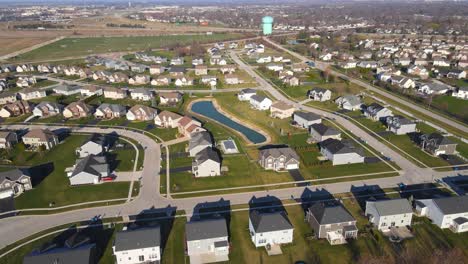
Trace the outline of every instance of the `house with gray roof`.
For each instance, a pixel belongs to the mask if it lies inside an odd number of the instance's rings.
[[[196,154],[192,163],[192,172],[195,177],[202,177],[217,176],[221,175],[221,159],[218,153],[212,147],[208,147],[203,149]]]
[[[319,143],[321,153],[325,157],[332,162],[333,166],[338,165],[359,163],[363,163],[365,158],[362,148],[356,147],[350,140],[346,140],[341,141],[334,139],[328,139],[324,141]]]
[[[108,148],[107,143],[106,137],[102,135],[96,134],[95,134],[91,137],[92,138],[81,145],[81,146],[76,149],[76,152],[81,159],[90,155],[101,155]]]
[[[117,264],[161,263],[161,231],[159,226],[154,227],[142,228],[131,230],[124,228],[124,230],[116,233],[113,248],[113,253],[116,259]]]
[[[398,116],[388,116],[386,119],[385,123],[388,131],[392,132],[397,135],[403,135],[416,132],[416,122],[413,121],[402,116],[396,115]]]
[[[310,125],[309,129],[309,133],[312,139],[316,142],[320,142],[324,141],[328,139],[332,139],[341,140],[341,132],[336,129],[332,127],[330,127],[320,123],[316,124],[314,124]]]
[[[221,218],[217,219],[213,219],[197,221],[192,221],[186,224],[185,237],[186,238],[187,254],[190,258],[190,263],[209,263],[225,261],[229,261],[229,245],[227,224],[225,218]]]
[[[293,114],[293,124],[307,129],[313,124],[318,124],[322,121],[320,116],[316,114],[310,112],[296,111]]]
[[[332,94],[330,90],[322,88],[314,88],[310,90],[307,93],[308,98],[313,100],[314,101],[318,101],[322,102],[330,100]]]
[[[336,99],[335,102],[340,108],[351,111],[360,110],[362,105],[361,99],[357,96],[353,95],[345,95]]]
[[[273,170],[277,171],[299,169],[300,158],[294,150],[288,147],[277,147],[275,148],[269,148],[260,150],[259,155],[259,163],[264,169],[269,170]]]
[[[366,201],[366,206],[365,215],[369,218],[369,222],[373,224],[377,229],[383,231],[387,231],[395,227],[401,227],[410,226],[411,224],[413,212],[411,205],[407,199],[401,198],[402,199],[381,200],[377,201],[373,200]]]
[[[23,258],[23,264],[86,264],[97,264],[99,259],[97,249],[95,243],[91,243],[89,239],[81,239],[75,243],[69,243],[68,239],[63,245],[51,242],[46,243],[39,248],[34,250]]]
[[[364,113],[365,116],[375,121],[378,121],[383,120],[388,117],[391,116],[393,116],[393,114],[391,110],[377,103],[373,103],[371,104],[365,108]]]
[[[64,108],[64,106],[58,103],[54,102],[51,102],[43,101],[34,107],[33,111],[32,111],[34,116],[43,117],[49,117],[61,114]]]
[[[0,148],[5,149],[9,149],[13,147],[17,142],[18,144],[18,138],[16,132],[12,131],[0,131]]]
[[[346,243],[347,239],[357,239],[358,230],[356,226],[356,220],[340,203],[327,204],[320,202],[309,207],[306,213],[306,219],[314,231],[316,238],[326,238],[332,246]]]
[[[94,115],[96,118],[103,119],[108,119],[119,118],[125,116],[126,116],[126,107],[118,104],[112,104],[104,103],[97,107],[95,112]]]
[[[193,157],[203,149],[213,147],[214,144],[211,136],[209,132],[205,131],[200,131],[202,132],[196,132],[192,133],[189,142],[188,148],[189,156]]]
[[[249,215],[249,228],[251,239],[255,246],[256,247],[263,247],[270,248],[284,244],[292,243],[293,239],[293,231],[294,229],[285,211],[270,212],[266,213],[262,213],[256,210],[252,210]]]
[[[63,95],[67,96],[76,94],[81,93],[81,86],[75,85],[62,84],[57,86],[56,86],[52,89],[54,93]]]
[[[448,228],[455,233],[459,233],[468,231],[468,196],[454,196],[450,197],[429,199],[416,200],[415,205],[416,213],[422,216],[428,217],[432,222],[434,224],[443,229]]]
[[[257,94],[255,89],[247,88],[242,90],[237,94],[238,100],[243,101],[249,101],[252,96]]]
[[[0,172],[0,199],[2,199],[10,197],[14,197],[18,196],[24,192],[32,189],[32,184],[31,177],[28,171],[24,169],[14,169],[9,171]]]
[[[435,156],[442,155],[452,155],[456,153],[457,143],[438,133],[433,132],[435,133],[420,135],[420,144],[422,148],[426,151]]]
[[[110,173],[109,164],[104,156],[96,156],[91,154],[82,159],[77,159],[76,163],[67,173],[68,178],[72,186],[76,185],[93,184],[98,184],[101,180],[102,177],[107,177]]]
[[[251,96],[249,101],[252,108],[263,111],[265,110],[269,110],[272,104],[272,101],[268,98],[267,97],[255,94]]]

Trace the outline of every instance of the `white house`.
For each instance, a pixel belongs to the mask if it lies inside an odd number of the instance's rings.
[[[46,97],[46,91],[44,90],[32,88],[27,88],[29,89],[24,89],[18,92],[19,96],[20,96],[21,100],[28,100],[41,98]]]
[[[369,118],[370,118],[375,121],[378,121],[383,120],[389,116],[393,116],[393,114],[391,110],[385,107],[384,107],[377,103],[373,103],[366,107],[366,109],[364,111],[364,115]]]
[[[360,109],[362,104],[360,99],[358,96],[352,95],[345,95],[336,99],[335,102],[340,108],[352,111],[358,110]]]
[[[407,199],[402,198],[402,199],[383,200],[377,201],[367,201],[366,206],[365,215],[369,218],[369,222],[373,224],[377,229],[382,231],[386,231],[393,227],[403,227],[411,225],[412,217],[413,213],[411,205]]]
[[[254,209],[249,215],[249,226],[250,236],[252,241],[256,247],[273,247],[278,246],[284,244],[292,243],[293,239],[293,227],[288,218],[285,212],[278,212],[262,213]]]
[[[295,125],[299,126],[303,128],[307,128],[307,129],[313,124],[318,124],[322,121],[320,116],[310,112],[295,111],[293,115],[293,120],[295,124]]]
[[[141,228],[132,230],[126,229],[116,233],[114,244],[112,248],[115,256],[117,264],[132,264],[155,263],[160,263],[161,257],[161,231],[159,226],[155,227]]]
[[[61,113],[63,109],[63,106],[57,103],[43,101],[36,105],[33,110],[33,114],[34,116],[43,117],[47,117],[57,115]]]
[[[257,110],[269,110],[272,104],[272,101],[268,98],[264,96],[256,95],[252,95],[250,98],[250,106]]]
[[[451,87],[447,85],[439,83],[429,83],[421,86],[420,87],[418,90],[420,92],[426,94],[446,94],[450,89],[451,91]]]
[[[460,99],[466,99],[464,100],[468,99],[468,86],[463,86],[465,87],[459,87],[457,91],[452,93],[452,96],[456,97]]]
[[[192,221],[186,224],[186,229],[185,233],[187,249],[187,254],[190,258],[190,263],[208,263],[225,261],[229,261],[229,246],[227,224],[224,218],[214,219],[196,221]]]
[[[149,89],[139,88],[140,89],[135,89],[130,92],[130,95],[133,100],[149,101],[153,98],[153,94],[152,93]]]
[[[242,90],[237,94],[238,100],[243,101],[250,101],[251,97],[254,95],[256,95],[256,90],[248,88]]]
[[[416,212],[422,216],[426,216],[431,219],[432,223],[443,229],[447,228],[451,229],[454,233],[459,233],[468,231],[468,196],[455,196],[451,197],[430,199],[416,200]]]
[[[308,91],[308,95],[309,99],[311,99],[315,101],[319,101],[322,102],[330,100],[332,94],[330,90],[322,88],[315,88]]]
[[[92,138],[76,149],[76,152],[81,159],[90,155],[101,155],[106,149],[105,145],[106,145],[105,141],[106,141],[104,136],[96,135],[92,137]]]
[[[204,177],[217,176],[221,175],[221,160],[218,153],[211,148],[212,147],[207,147],[200,151],[196,154],[192,163],[192,172],[195,177]]]
[[[341,141],[331,138],[319,143],[321,153],[325,157],[332,162],[333,166],[338,165],[359,163],[363,163],[365,158],[363,152],[362,154],[362,149],[355,147],[351,141]]]
[[[109,176],[109,165],[106,160],[107,159],[103,156],[90,155],[82,159],[77,159],[76,164],[72,168],[67,174],[68,177],[72,186],[76,185],[93,184],[98,184],[103,176],[104,177]]]

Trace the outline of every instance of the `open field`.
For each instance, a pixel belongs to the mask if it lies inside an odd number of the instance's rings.
[[[53,37],[39,37],[41,36],[33,37],[15,37],[11,36],[13,37],[0,37],[0,46],[2,47],[0,50],[0,56],[12,53],[13,52],[27,48],[47,41],[53,39]]]
[[[243,34],[231,33],[229,34],[197,35],[169,35],[165,36],[113,37],[78,38],[67,38],[26,53],[25,53],[9,60],[13,62],[24,61],[31,61],[50,60],[68,57],[76,57],[102,53],[139,51],[143,50],[159,48],[175,44],[186,45],[195,42],[213,42],[232,39],[241,38]]]

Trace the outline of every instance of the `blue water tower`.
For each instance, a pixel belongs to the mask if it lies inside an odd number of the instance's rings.
[[[273,17],[270,16],[266,16],[262,18],[262,23],[263,35],[270,35],[272,34],[273,26],[273,21],[274,21]]]

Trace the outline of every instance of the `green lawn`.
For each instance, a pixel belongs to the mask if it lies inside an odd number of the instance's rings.
[[[205,43],[231,39],[242,38],[243,34],[233,33],[228,34],[198,35],[178,35],[156,36],[124,37],[101,37],[79,38],[67,38],[26,53],[20,55],[11,59],[12,62],[42,60],[48,60],[59,59],[65,57],[83,56],[101,53],[117,52],[122,51],[136,51],[161,48],[169,46],[176,43],[180,45],[187,45],[193,42],[201,42]]]
[[[185,243],[185,231],[186,217],[179,217],[175,218],[171,229],[169,235],[166,245],[162,254],[162,263],[168,263],[166,264],[175,263],[188,263],[188,257],[186,257],[184,253]]]
[[[81,145],[88,137],[86,136],[76,136],[74,135],[69,137],[63,142],[49,151],[42,153],[32,153],[21,151],[14,153],[11,158],[16,165],[23,165],[32,166],[47,163],[53,164],[53,171],[31,190],[26,192],[15,199],[15,204],[17,208],[37,208],[41,207],[45,208],[49,207],[49,203],[54,202],[56,206],[60,206],[91,201],[121,198],[125,198],[128,193],[129,183],[125,182],[106,183],[97,185],[90,185],[75,187],[71,187],[65,173],[65,168],[73,166],[76,160],[75,149]]]
[[[433,98],[432,103],[432,107],[434,107],[443,111],[445,111],[456,117],[457,117],[466,122],[468,122],[468,104],[466,100],[446,95],[442,95],[444,96],[437,96]]]

